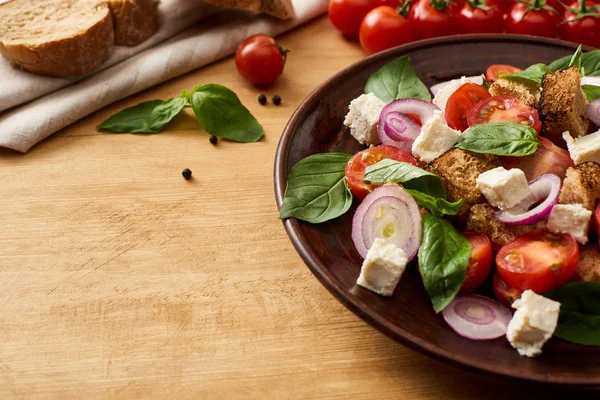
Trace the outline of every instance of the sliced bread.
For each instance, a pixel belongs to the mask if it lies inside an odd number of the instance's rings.
[[[294,17],[294,10],[290,0],[204,0],[204,2],[224,7],[248,10],[257,13],[265,13],[281,19],[288,19]]]
[[[146,40],[158,31],[159,25],[157,12],[158,0],[107,0],[102,2],[108,6],[113,16],[113,20],[115,31],[115,43],[118,45],[135,46]]]

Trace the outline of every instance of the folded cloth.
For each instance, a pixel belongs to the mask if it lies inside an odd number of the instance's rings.
[[[135,48],[119,48],[120,52],[129,54],[113,55],[110,61],[113,65],[74,83],[67,80],[38,76],[0,66],[0,107],[5,96],[5,90],[12,90],[15,96],[21,95],[21,90],[29,90],[34,94],[23,94],[20,98],[28,98],[15,103],[21,105],[0,113],[0,146],[24,152],[53,133],[113,102],[198,68],[233,53],[239,43],[247,36],[258,33],[276,35],[286,31],[325,12],[329,0],[292,0],[296,17],[285,22],[264,16],[255,16],[244,13],[218,13],[207,23],[198,24],[159,44],[159,36],[164,39],[168,16],[161,12],[165,19],[160,31],[150,40],[155,46],[148,49],[146,42]],[[170,20],[176,24],[194,24],[191,14],[198,18],[215,12],[212,6],[201,5],[195,0],[163,0],[163,8],[178,3],[195,4],[196,8],[188,8],[187,15],[181,14],[182,21]],[[38,98],[32,102],[20,104],[32,98]],[[146,45],[145,51],[137,48]]]

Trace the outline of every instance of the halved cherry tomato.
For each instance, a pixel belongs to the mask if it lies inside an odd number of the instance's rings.
[[[468,128],[467,116],[473,107],[482,100],[492,97],[491,96],[488,91],[480,85],[469,83],[465,83],[450,96],[446,105],[445,115],[448,125],[454,129],[462,131]]]
[[[493,288],[496,299],[501,303],[511,308],[512,303],[520,297],[523,291],[509,286],[502,278],[498,272],[495,272],[493,279]]]
[[[464,235],[467,240],[471,243],[472,248],[465,280],[460,290],[460,293],[468,293],[477,290],[485,281],[490,273],[492,260],[492,252],[491,241],[485,234],[473,232],[465,232]]]
[[[565,179],[566,172],[569,167],[574,167],[574,164],[570,156],[568,151],[561,148],[555,145],[549,140],[543,137],[539,137],[540,143],[535,153],[531,155],[523,157],[502,157],[502,165],[507,169],[517,168],[522,170],[525,174],[529,182],[530,181],[546,173],[552,173],[559,176],[561,179]]]
[[[381,185],[373,184],[368,184],[364,183],[365,169],[369,166],[374,164],[384,159],[389,159],[406,162],[411,164],[417,166],[417,160],[409,153],[392,146],[386,145],[380,145],[356,153],[348,162],[345,169],[345,176],[352,193],[361,200],[375,188]]]
[[[542,293],[551,289],[560,287],[567,283],[575,271],[579,256],[579,247],[573,236],[566,234],[555,234],[545,230],[538,230],[524,234],[502,247],[496,256],[496,263],[498,271],[504,280],[512,287],[522,290],[530,289],[537,293]]]
[[[371,54],[378,52],[413,41],[413,34],[409,22],[405,17],[407,11],[403,9],[399,11],[394,8],[387,6],[379,6],[370,11],[364,18],[360,26],[359,37],[361,45],[365,51]]]
[[[530,126],[535,129],[538,133],[541,129],[541,124],[537,109],[523,105],[518,99],[508,96],[496,96],[482,100],[474,106],[468,114],[467,121],[469,126],[491,122],[514,122]]]
[[[485,74],[487,80],[495,81],[501,76],[513,73],[523,71],[518,68],[511,65],[503,64],[493,64],[488,67]]]

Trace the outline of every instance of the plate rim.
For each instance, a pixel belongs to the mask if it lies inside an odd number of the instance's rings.
[[[489,364],[468,359],[456,353],[438,347],[409,333],[401,327],[390,323],[376,313],[367,309],[357,300],[343,290],[329,270],[319,267],[318,258],[302,233],[300,227],[300,222],[295,218],[289,218],[281,221],[294,247],[311,272],[319,281],[336,299],[357,316],[382,333],[409,348],[435,359],[470,371],[530,382],[558,385],[596,388],[600,387],[600,378],[595,380],[591,377],[575,378],[554,377],[537,373],[525,376],[513,372],[507,368],[491,368]],[[279,211],[282,203],[287,181],[287,165],[290,154],[289,150],[294,136],[293,128],[302,117],[312,99],[336,81],[357,67],[378,63],[396,53],[401,54],[417,49],[447,44],[458,44],[464,42],[515,42],[559,46],[574,50],[579,45],[557,39],[511,34],[469,34],[421,40],[393,48],[362,59],[344,68],[328,78],[307,95],[294,112],[285,127],[279,140],[275,155],[273,177],[276,203]],[[594,50],[588,46],[584,46],[584,51]]]

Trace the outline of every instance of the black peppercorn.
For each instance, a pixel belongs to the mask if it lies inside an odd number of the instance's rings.
[[[192,171],[189,169],[187,168],[182,171],[182,176],[187,180],[191,179],[192,175]]]
[[[281,97],[277,95],[275,95],[272,99],[273,104],[277,105],[277,106],[281,104]]]
[[[216,145],[218,142],[218,137],[214,135],[212,135],[209,140],[211,144]]]
[[[267,102],[267,98],[265,94],[260,94],[258,98],[258,100],[261,105],[265,105]]]

